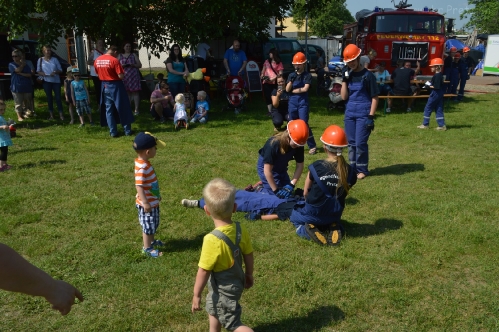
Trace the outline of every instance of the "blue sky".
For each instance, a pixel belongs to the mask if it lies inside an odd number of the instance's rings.
[[[470,8],[467,1],[461,0],[408,0],[407,3],[413,5],[408,9],[421,10],[426,6],[430,8],[438,9],[438,12],[442,14],[447,18],[455,18],[456,28],[459,29],[468,21],[459,19],[461,13],[465,10]],[[355,13],[363,9],[368,9],[372,10],[376,6],[383,8],[394,8],[393,2],[389,0],[373,0],[369,1],[353,0],[347,0],[346,3],[347,8],[351,13],[353,17],[355,17]],[[395,0],[397,5],[401,0]]]

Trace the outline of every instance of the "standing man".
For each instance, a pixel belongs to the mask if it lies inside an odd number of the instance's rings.
[[[101,82],[95,70],[94,63],[95,59],[104,54],[106,51],[104,47],[104,42],[102,39],[98,39],[95,43],[95,47],[90,53],[87,61],[90,66],[90,74],[92,78],[93,84],[94,82],[95,95],[98,105],[100,105],[101,97]]]
[[[420,63],[421,62],[417,61],[417,66],[414,71],[411,67],[411,61],[405,61],[403,67],[395,69],[390,78],[393,80],[393,89],[387,95],[402,96],[414,96],[418,94],[418,87],[411,84],[411,81],[414,77],[420,70]],[[411,112],[414,99],[410,98],[407,103],[407,112]],[[393,99],[387,99],[388,106],[386,110],[388,114],[391,110]]]
[[[105,103],[105,113],[101,111],[101,127],[107,124],[110,130],[110,136],[114,138],[118,136],[116,120],[119,120],[124,130],[126,136],[132,135],[131,124],[134,120],[127,93],[123,82],[124,72],[123,68],[117,59],[118,53],[118,48],[112,45],[105,54],[98,57],[94,62],[95,71],[102,82],[101,93],[101,105]],[[114,118],[117,110],[118,119]]]
[[[226,51],[224,57],[224,67],[226,68],[228,76],[240,76],[244,78],[244,73],[245,67],[247,63],[247,59],[246,55],[244,51],[240,50],[240,43],[237,39],[233,41],[233,46]]]

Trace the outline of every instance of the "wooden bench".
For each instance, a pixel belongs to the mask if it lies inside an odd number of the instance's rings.
[[[378,99],[383,99],[385,100],[384,107],[384,114],[386,114],[387,104],[387,99],[428,99],[430,95],[418,95],[414,96],[378,96]],[[457,94],[444,94],[444,98],[450,98],[457,97]]]

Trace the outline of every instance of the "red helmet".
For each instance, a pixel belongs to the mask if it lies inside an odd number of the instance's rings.
[[[292,142],[299,146],[304,146],[306,143],[309,136],[309,131],[308,126],[305,121],[304,121],[300,119],[296,119],[289,122],[288,122],[287,126],[287,131],[288,129],[289,136]]]
[[[359,57],[360,53],[361,53],[361,49],[354,44],[350,44],[346,46],[343,52],[343,56],[344,62],[349,62],[354,60]]]
[[[463,53],[466,53],[470,51],[470,48],[466,46],[463,48]]]
[[[340,127],[336,125],[329,125],[331,126],[327,127],[320,138],[321,142],[329,146],[340,148],[343,148],[348,146],[347,139],[344,130]]]
[[[430,66],[443,66],[444,62],[441,58],[435,58],[430,61]]]
[[[457,52],[457,48],[453,46],[450,48],[450,52]]]
[[[293,56],[292,63],[293,64],[304,64],[306,62],[306,58],[304,53],[300,52],[298,52]]]
[[[455,56],[454,54],[454,59],[460,59],[461,58],[461,54],[458,52],[456,52]]]

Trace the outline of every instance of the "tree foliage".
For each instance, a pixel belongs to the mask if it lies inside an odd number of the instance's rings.
[[[189,1],[175,0],[81,0],[77,1],[57,0],[1,0],[0,5],[0,26],[8,27],[11,37],[22,34],[26,30],[33,31],[43,36],[41,42],[52,43],[67,31],[73,29],[80,35],[84,33],[94,38],[103,37],[110,42],[118,44],[133,37],[139,38],[141,46],[147,47],[153,53],[163,52],[168,45],[175,42],[183,46],[194,45],[201,41],[221,38],[231,35],[250,41],[258,39],[268,35],[267,28],[272,18],[281,19],[290,8],[293,0],[193,0]],[[44,18],[40,25],[29,18],[38,16]]]
[[[468,4],[474,6],[474,8],[471,8],[464,11],[460,16],[461,19],[466,18],[470,18],[469,22],[465,26],[465,28],[475,28],[483,33],[495,34],[499,33],[499,1],[495,0],[468,0]]]
[[[308,23],[311,33],[319,36],[323,36],[339,34],[343,34],[343,24],[354,22],[355,20],[345,5],[346,0],[309,0],[308,2],[305,0],[296,0],[292,7],[292,13],[293,21],[300,29],[305,23],[305,19],[307,11],[307,2],[308,4]]]

